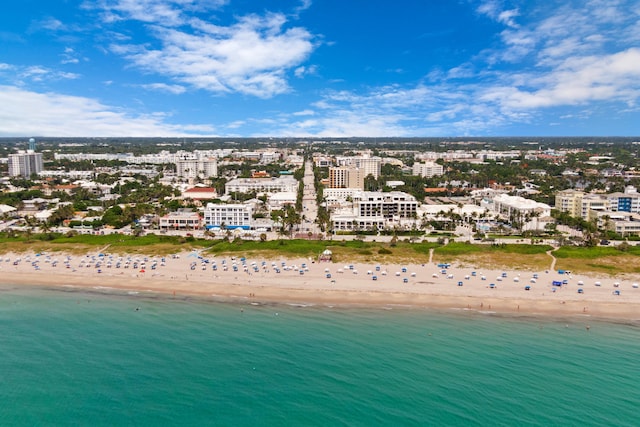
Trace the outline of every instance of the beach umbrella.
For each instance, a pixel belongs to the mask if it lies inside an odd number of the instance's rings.
[[[139,271],[139,272],[144,273],[146,272],[144,271],[146,270],[142,269],[140,270]]]

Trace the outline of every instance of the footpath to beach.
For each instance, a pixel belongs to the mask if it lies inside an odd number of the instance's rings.
[[[165,294],[169,296],[196,296],[256,304],[269,303],[289,303],[322,305],[407,306],[537,315],[580,316],[640,320],[640,276],[630,276],[617,278],[576,275],[566,272],[562,274],[553,270],[554,262],[550,263],[551,269],[542,271],[522,271],[440,265],[430,262],[423,264],[339,264],[302,259],[249,259],[226,256],[202,256],[196,252],[187,252],[165,257],[121,256],[102,252],[82,256],[44,253],[6,254],[0,257],[0,283],[7,285],[31,285],[51,287],[72,287],[104,292]]]

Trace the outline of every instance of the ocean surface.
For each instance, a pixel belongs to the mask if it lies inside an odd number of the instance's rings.
[[[567,319],[511,318],[467,311],[445,312],[395,307],[388,309],[243,304],[155,297],[151,295],[118,295],[4,286],[0,291],[0,424],[4,426],[374,426],[636,426],[640,424],[640,326],[581,318]]]

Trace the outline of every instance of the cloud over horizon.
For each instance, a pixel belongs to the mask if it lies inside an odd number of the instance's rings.
[[[41,16],[25,16],[21,28],[18,17],[4,21],[7,54],[0,65],[0,99],[11,105],[0,108],[3,135],[45,134],[86,136],[80,132],[116,136],[141,134],[271,136],[429,136],[575,133],[598,134],[640,133],[637,116],[640,93],[640,0],[553,1],[547,4],[502,0],[473,0],[458,4],[414,4],[409,8],[375,2],[357,21],[347,19],[355,5],[332,6],[309,0],[286,0],[277,6],[251,8],[233,0],[85,0],[79,9],[65,3],[66,13],[47,7],[43,0]],[[424,27],[433,29],[426,38]]]

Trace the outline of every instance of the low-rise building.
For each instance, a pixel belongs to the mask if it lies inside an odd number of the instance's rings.
[[[251,229],[252,221],[252,206],[243,204],[218,204],[208,203],[204,210],[204,216],[203,220],[204,224],[207,229],[232,229],[241,228],[247,230]]]
[[[193,230],[201,228],[202,221],[200,215],[192,210],[184,208],[186,209],[179,209],[164,216],[159,219],[159,225],[160,229]]]
[[[604,229],[614,232],[622,236],[636,235],[640,235],[640,214],[628,212],[596,212],[592,214],[597,220],[598,227]]]
[[[334,230],[363,230],[382,229],[416,221],[418,204],[414,197],[406,193],[397,191],[387,192],[373,192],[361,191],[353,192],[351,206],[334,210],[331,215],[331,221]]]
[[[544,223],[538,219],[550,217],[551,207],[547,204],[538,202],[518,196],[512,196],[505,194],[501,194],[493,198],[493,210],[500,215],[503,219],[512,223],[517,222],[521,224],[522,231],[526,229],[530,230],[544,227]]]
[[[239,178],[231,180],[225,184],[225,192],[228,194],[233,192],[244,193],[254,192],[259,193],[288,192],[296,192],[298,187],[298,182],[293,176],[287,175],[286,175],[275,178]]]
[[[425,177],[439,176],[443,175],[443,166],[434,162],[426,162],[424,163],[414,163],[412,170],[414,175]]]
[[[286,206],[295,206],[297,199],[297,193],[293,192],[280,192],[270,194],[268,198],[268,205],[270,210],[274,210],[281,209]]]
[[[217,195],[215,188],[207,187],[194,187],[184,191],[182,194],[182,198],[185,200],[189,199],[198,202],[215,199]]]

